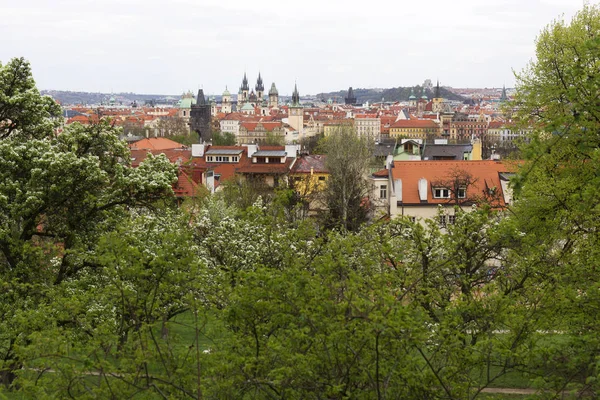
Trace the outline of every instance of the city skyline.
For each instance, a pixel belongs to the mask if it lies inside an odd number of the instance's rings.
[[[495,0],[484,3],[468,0],[453,2],[433,1],[426,8],[413,4],[400,4],[384,1],[376,5],[308,1],[282,4],[270,1],[253,2],[231,1],[226,4],[199,5],[192,1],[180,0],[168,3],[134,0],[119,2],[111,0],[101,3],[69,0],[50,4],[40,1],[0,6],[6,22],[0,27],[0,63],[23,55],[30,63],[39,89],[96,92],[121,92],[174,94],[203,88],[206,93],[218,94],[227,88],[236,94],[245,72],[252,88],[260,71],[267,88],[275,81],[281,95],[291,95],[295,81],[302,95],[353,88],[383,88],[421,84],[426,77],[451,87],[512,87],[514,83],[513,71],[521,71],[534,56],[535,39],[542,28],[562,15],[567,22],[585,2],[577,0]]]

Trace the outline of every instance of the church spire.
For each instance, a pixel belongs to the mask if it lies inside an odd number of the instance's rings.
[[[248,78],[247,80],[246,72],[244,72],[244,75],[242,83],[241,90],[249,91]]]
[[[259,91],[262,92],[264,91],[264,86],[262,78],[260,73],[259,71],[257,82],[255,88],[255,89],[258,93]]]
[[[441,98],[440,91],[439,79],[438,78],[435,90],[435,94],[434,98]]]
[[[501,102],[504,102],[508,100],[508,97],[506,91],[505,85],[503,85],[503,87],[500,99]]]
[[[295,82],[295,86],[294,91],[292,95],[292,106],[300,106],[300,100],[299,93],[297,88],[297,84]]]

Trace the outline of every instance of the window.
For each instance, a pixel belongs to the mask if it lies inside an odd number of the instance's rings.
[[[450,190],[446,188],[434,188],[433,191],[433,197],[437,199],[445,199],[450,198]]]
[[[233,156],[232,158],[232,162],[238,162],[239,160],[238,156]]]
[[[440,227],[445,228],[447,225],[447,216],[445,215],[440,215],[439,218],[439,223]]]
[[[466,198],[466,188],[464,187],[459,187],[457,192],[457,196],[459,199],[463,199]]]
[[[454,215],[449,215],[448,218],[448,222],[449,224],[454,225],[456,220],[456,216]]]
[[[380,188],[380,199],[386,199],[387,197],[387,185],[381,185]]]
[[[206,158],[208,162],[212,162],[213,161],[213,157],[211,156],[207,156]]]
[[[325,181],[326,179],[326,177],[324,176],[319,176],[318,180],[321,181]]]

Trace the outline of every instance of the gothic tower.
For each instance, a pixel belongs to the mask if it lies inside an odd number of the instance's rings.
[[[508,100],[508,97],[506,91],[505,85],[503,85],[502,94],[501,92],[500,102],[504,102]]]
[[[354,96],[353,89],[352,87],[349,87],[348,93],[346,98],[345,99],[345,104],[348,105],[356,105],[357,101],[356,97]]]
[[[249,99],[249,92],[250,90],[246,73],[244,73],[242,84],[240,88],[241,98],[241,102],[239,98],[238,101],[238,105],[240,109]]]
[[[270,108],[278,108],[278,91],[276,87],[274,81],[269,91],[269,104],[268,104]]]
[[[439,113],[443,111],[443,98],[441,97],[440,90],[439,79],[435,88],[434,96],[432,102],[432,111],[435,113]]]
[[[211,125],[211,105],[207,102],[202,89],[199,89],[197,97],[196,104],[191,105],[190,118],[190,129],[198,133],[201,142],[208,142],[212,140]]]
[[[293,127],[297,131],[302,135],[303,129],[303,108],[300,102],[299,94],[296,83],[295,88],[292,97],[292,102],[288,109],[288,121],[289,125]]]
[[[263,100],[264,88],[263,80],[262,80],[260,72],[259,71],[257,82],[255,86],[256,93],[257,97],[257,101],[258,103],[262,103]]]

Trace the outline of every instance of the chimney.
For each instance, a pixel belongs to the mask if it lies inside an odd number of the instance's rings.
[[[290,158],[294,158],[297,156],[300,146],[301,145],[285,145],[285,152],[287,153],[286,157]]]
[[[204,155],[205,145],[203,144],[192,144],[192,157],[203,157]]]
[[[252,155],[258,151],[258,146],[255,144],[244,144],[243,146],[247,147],[248,155],[248,157],[252,157]]]

